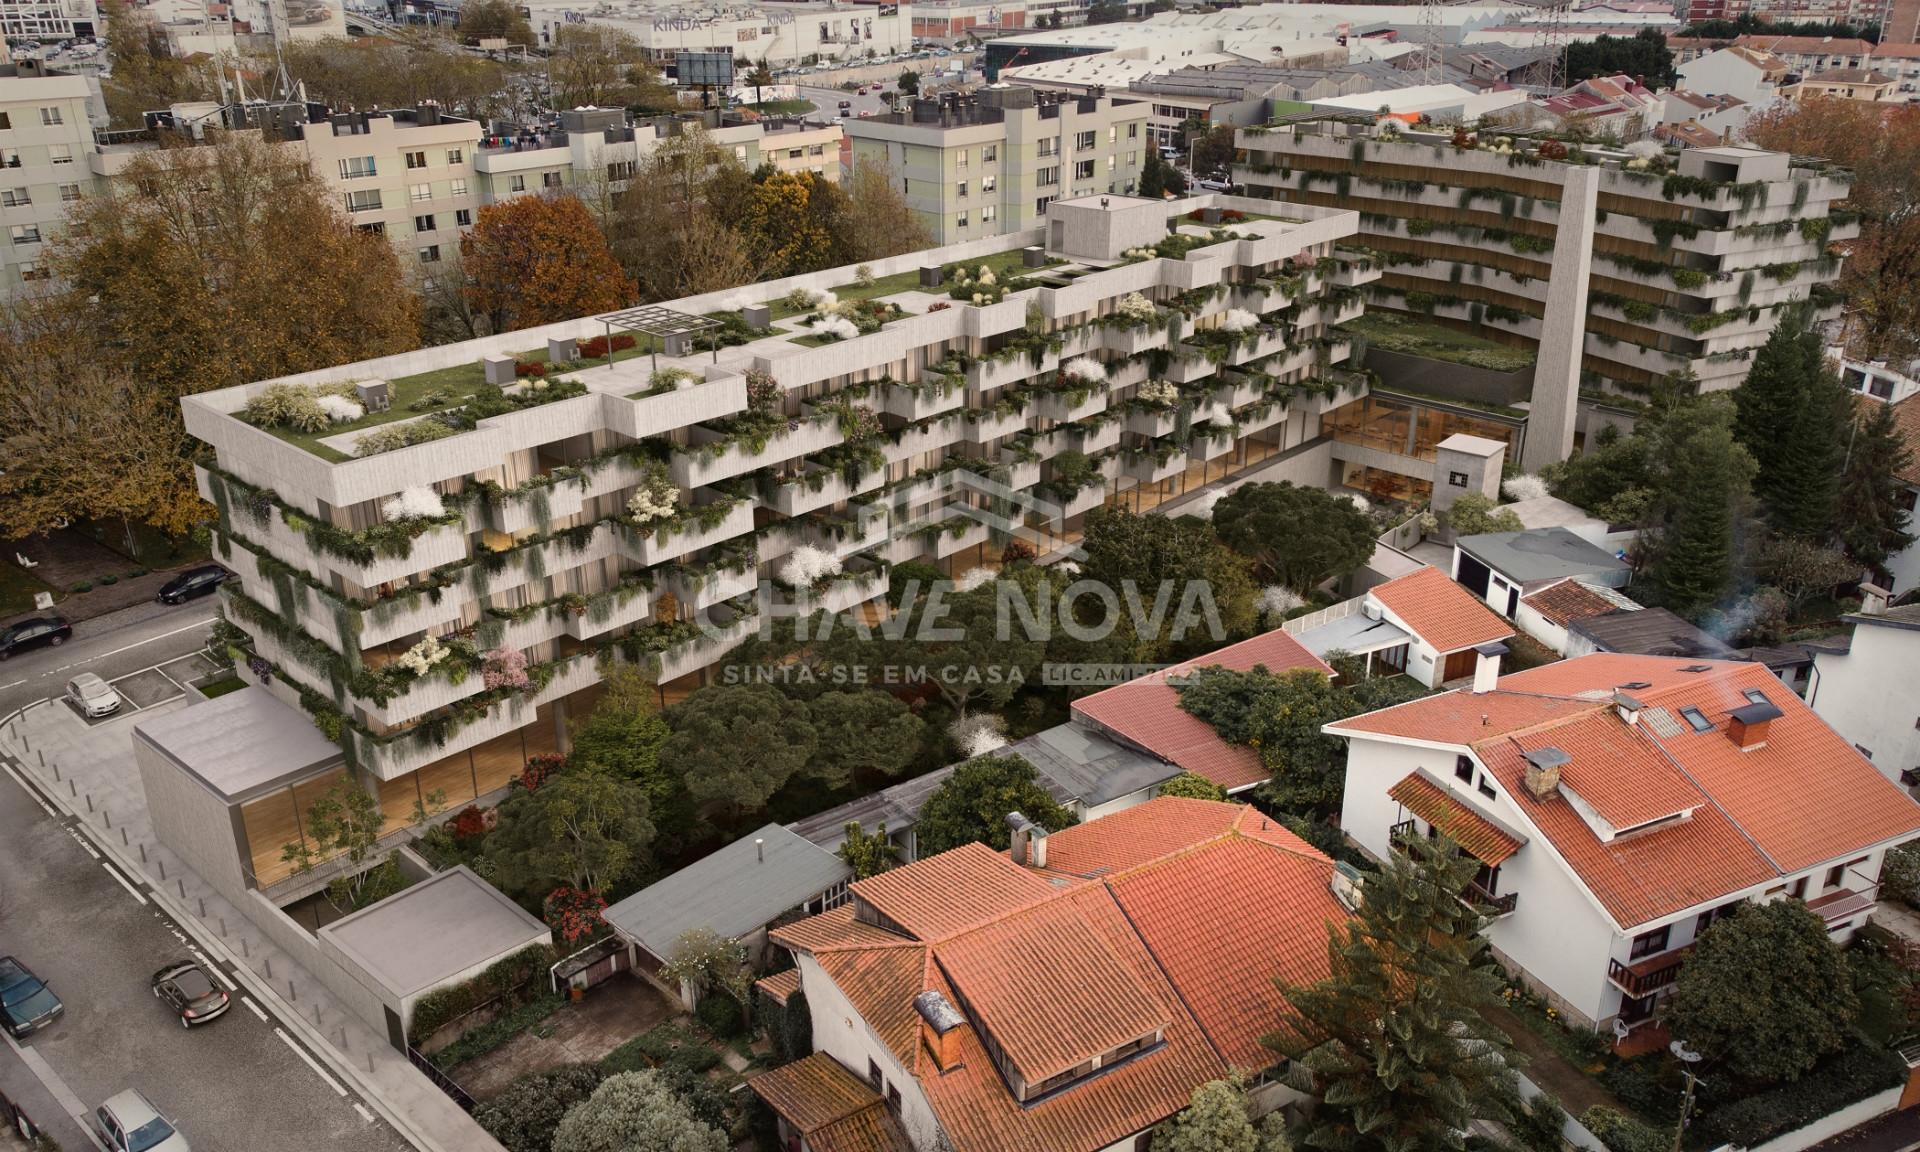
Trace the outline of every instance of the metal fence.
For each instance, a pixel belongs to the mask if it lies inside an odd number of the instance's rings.
[[[474,1098],[419,1050],[409,1045],[406,1050],[409,1061],[429,1079],[432,1083],[453,1100],[465,1111],[471,1113],[477,1104]]]

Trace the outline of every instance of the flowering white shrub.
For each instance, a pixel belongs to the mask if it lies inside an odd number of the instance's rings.
[[[978,567],[970,570],[955,582],[955,592],[969,592],[985,586],[995,580],[997,574],[991,569],[984,567]]]
[[[977,268],[976,278],[985,283],[990,284],[994,283],[994,275],[990,267],[986,264],[982,264]]]
[[[842,570],[842,561],[831,552],[812,545],[801,545],[791,552],[781,570],[780,577],[783,582],[796,589],[812,588],[822,581],[840,574]]]
[[[1647,140],[1633,141],[1625,146],[1625,150],[1629,156],[1639,159],[1652,159],[1660,157],[1664,154],[1664,149],[1658,142]]]
[[[1550,494],[1546,483],[1539,475],[1523,474],[1505,480],[1500,490],[1511,501],[1522,501],[1543,498]]]
[[[1241,332],[1249,330],[1257,326],[1259,322],[1258,316],[1245,309],[1234,308],[1228,310],[1223,316],[1221,327],[1226,332]]]
[[[744,291],[738,291],[724,298],[719,305],[721,309],[727,311],[738,311],[757,303],[752,294]]]
[[[1001,717],[992,713],[977,713],[954,721],[949,728],[949,734],[957,748],[968,758],[987,755],[1007,744],[1004,733],[1005,723]]]
[[[434,519],[445,515],[445,508],[439,495],[429,487],[417,486],[408,488],[383,503],[382,510],[386,520],[394,521],[412,518]]]
[[[395,663],[411,672],[416,677],[422,677],[449,655],[449,650],[442,646],[435,637],[429,635],[395,659]]]
[[[1163,380],[1149,380],[1141,385],[1135,394],[1136,398],[1148,404],[1159,406],[1171,405],[1178,399],[1178,388],[1171,383]]]
[[[1098,382],[1106,379],[1106,369],[1100,362],[1085,356],[1081,356],[1068,361],[1062,368],[1063,373],[1070,379],[1088,382]]]
[[[1232,427],[1235,423],[1235,419],[1230,411],[1223,409],[1214,411],[1208,420],[1212,425],[1223,427]]]
[[[627,504],[627,515],[636,524],[644,524],[671,518],[678,513],[679,490],[663,468],[655,468],[638,488]]]
[[[329,394],[323,394],[316,397],[316,403],[332,422],[339,423],[351,422],[365,415],[364,407],[357,401],[341,396]]]
[[[1296,592],[1282,585],[1274,585],[1263,588],[1258,605],[1259,611],[1268,623],[1276,625],[1284,621],[1288,614],[1305,605],[1306,600]]]
[[[815,334],[839,340],[851,339],[859,335],[859,331],[854,322],[841,315],[827,315],[813,326],[812,330]]]
[[[1371,511],[1372,505],[1366,497],[1356,492],[1342,494],[1362,513]]]
[[[1156,316],[1156,309],[1152,302],[1138,292],[1129,293],[1118,301],[1115,308],[1115,314],[1133,323],[1151,322]]]
[[[1179,510],[1181,515],[1189,515],[1209,519],[1215,507],[1228,494],[1225,489],[1215,488],[1204,492]]]
[[[1124,250],[1122,254],[1123,258],[1129,260],[1142,260],[1154,257],[1158,253],[1151,247],[1137,247]]]
[[[825,314],[834,312],[838,307],[840,302],[836,294],[830,290],[810,289],[812,300],[812,307],[818,312]]]
[[[1063,560],[1053,566],[1053,570],[1057,573],[1068,576],[1076,576],[1080,574],[1082,569],[1079,563],[1071,560]]]

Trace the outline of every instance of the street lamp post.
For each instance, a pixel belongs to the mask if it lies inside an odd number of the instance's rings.
[[[1702,1060],[1702,1055],[1690,1049],[1682,1041],[1676,1040],[1670,1044],[1670,1052],[1682,1062],[1685,1085],[1682,1108],[1677,1126],[1673,1148],[1675,1152],[1681,1152],[1681,1147],[1694,1099],[1696,1084],[1703,1082],[1694,1073],[1693,1066]]]

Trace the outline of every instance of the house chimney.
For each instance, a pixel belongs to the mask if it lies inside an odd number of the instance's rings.
[[[755,837],[755,843],[758,862],[763,863],[765,859],[764,852],[764,838]]]
[[[945,1072],[961,1064],[961,1040],[967,1026],[967,1020],[940,991],[927,989],[914,996],[913,1005],[920,1018],[920,1034],[922,1042],[930,1053],[938,1069]]]
[[[1613,702],[1622,720],[1630,726],[1637,724],[1639,713],[1644,707],[1642,702],[1627,692],[1617,690],[1613,695]]]
[[[1567,753],[1557,748],[1547,747],[1523,753],[1527,764],[1524,776],[1524,785],[1535,799],[1543,801],[1558,793],[1563,766],[1571,760]]]
[[[1890,591],[1871,582],[1863,582],[1858,586],[1862,596],[1861,614],[1866,615],[1880,615],[1885,612],[1892,595]]]
[[[1782,711],[1770,702],[1761,701],[1748,704],[1731,712],[1726,735],[1745,753],[1765,747],[1767,734],[1772,721],[1782,716]]]
[[[1017,810],[1007,814],[1006,821],[1010,830],[1010,857],[1014,863],[1034,867],[1045,867],[1047,831],[1031,821]]]
[[[1474,694],[1485,694],[1496,689],[1499,674],[1501,657],[1508,653],[1508,647],[1503,643],[1496,641],[1476,646],[1477,658],[1472,689]]]

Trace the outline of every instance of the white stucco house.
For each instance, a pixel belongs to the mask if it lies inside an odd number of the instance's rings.
[[[1749,901],[1800,898],[1821,915],[1835,939],[1848,939],[1874,907],[1880,866],[1887,849],[1920,835],[1920,808],[1761,665],[1602,653],[1503,676],[1488,656],[1472,686],[1344,720],[1324,729],[1350,741],[1341,826],[1370,854],[1419,847],[1442,832],[1483,864],[1476,884],[1497,914],[1487,933],[1501,960],[1546,994],[1567,1018],[1626,1033],[1649,1024],[1701,931]]]
[[[1920,698],[1909,692],[1890,691],[1887,686],[1920,684],[1920,604],[1848,616],[1854,628],[1847,647],[1815,646],[1814,665],[1807,689],[1807,701],[1815,712],[1889,779],[1905,784],[1920,782]]]
[[[1473,674],[1478,647],[1512,638],[1515,628],[1488,608],[1480,599],[1436,568],[1428,566],[1367,590],[1362,596],[1291,621],[1283,626],[1314,656],[1323,658],[1337,652],[1363,658],[1371,675],[1406,674],[1430,688]]]

